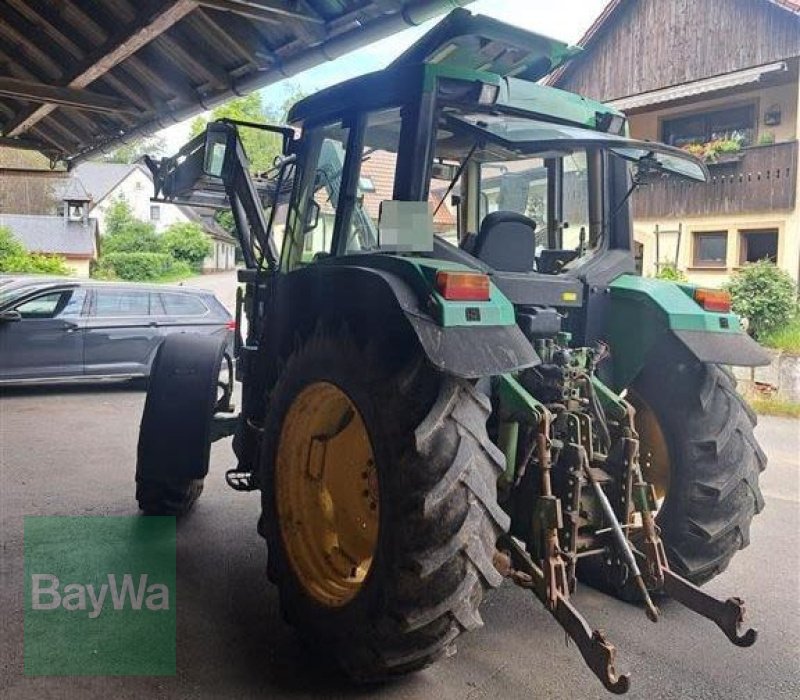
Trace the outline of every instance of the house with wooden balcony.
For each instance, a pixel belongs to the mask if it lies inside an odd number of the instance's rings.
[[[690,150],[706,161],[711,175],[708,183],[696,184],[665,177],[641,184],[633,195],[634,233],[643,273],[651,276],[666,265],[674,265],[699,284],[721,286],[740,265],[766,258],[775,262],[797,280],[800,275],[800,194],[798,190],[798,139],[800,135],[800,0],[612,0],[579,42],[585,51],[551,76],[549,84],[609,103],[628,114],[631,137],[656,140]]]

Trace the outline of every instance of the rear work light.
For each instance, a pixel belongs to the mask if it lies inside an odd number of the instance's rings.
[[[490,284],[488,276],[480,273],[443,271],[438,271],[436,277],[436,288],[443,298],[450,301],[488,301],[490,297]]]
[[[731,301],[730,294],[726,291],[714,289],[699,288],[694,291],[694,299],[699,304],[707,311],[725,313],[731,312]]]

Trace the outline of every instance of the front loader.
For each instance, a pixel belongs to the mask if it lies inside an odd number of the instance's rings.
[[[237,465],[225,475],[232,488],[262,493],[258,530],[268,544],[268,577],[278,588],[285,618],[355,678],[370,682],[422,669],[449,650],[459,635],[482,624],[479,606],[485,593],[507,578],[534,593],[564,628],[592,671],[611,692],[626,692],[630,678],[616,671],[614,646],[583,619],[569,597],[580,580],[642,605],[648,618],[659,620],[659,600],[668,595],[717,624],[734,644],[750,646],[756,631],[741,629],[745,607],[739,598],[718,601],[697,587],[724,570],[737,550],[748,544],[750,520],[764,506],[757,480],[766,460],[753,435],[755,418],[736,393],[729,365],[763,365],[767,356],[741,329],[724,292],[635,276],[629,197],[638,185],[661,176],[705,181],[706,166],[679,149],[628,138],[625,117],[610,107],[536,82],[575,52],[561,43],[463,11],[455,11],[386,69],[319,92],[294,106],[287,127],[216,121],[172,158],[150,162],[158,200],[231,209],[244,260],[236,314],[247,332],[238,339],[235,377],[241,381],[241,409],[234,411],[231,384],[220,384],[221,349],[192,336],[167,337],[156,359],[141,426],[136,480],[139,505],[145,512],[183,514],[193,505],[208,472],[210,441],[232,434]],[[248,127],[280,133],[284,147],[271,172],[253,176],[239,134]],[[434,231],[434,214],[446,206],[458,222],[451,231]]]

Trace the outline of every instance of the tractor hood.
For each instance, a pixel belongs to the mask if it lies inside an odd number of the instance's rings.
[[[456,9],[394,61],[392,67],[425,63],[450,66],[455,68],[493,73],[503,77],[515,77],[535,82],[582,51],[579,47],[573,47],[551,38],[518,28],[481,15],[474,15],[465,9]]]

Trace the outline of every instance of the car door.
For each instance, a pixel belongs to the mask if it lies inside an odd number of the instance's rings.
[[[11,304],[5,311],[17,311],[18,319],[14,314],[6,315],[6,320],[0,321],[0,380],[22,380],[77,377],[82,375],[85,334],[85,320],[84,311],[87,293],[83,287],[50,289],[26,297],[15,304]]]
[[[157,322],[150,314],[151,293],[147,290],[128,287],[109,287],[94,287],[86,329],[84,357],[85,363],[85,374],[94,376],[123,375],[139,376],[148,374],[150,363],[161,339]]]

